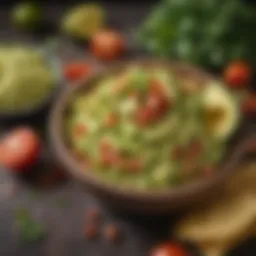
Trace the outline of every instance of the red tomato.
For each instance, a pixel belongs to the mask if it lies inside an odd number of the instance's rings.
[[[100,162],[102,165],[109,166],[115,166],[120,164],[121,160],[119,152],[111,145],[108,143],[103,141],[100,145]]]
[[[30,166],[35,163],[38,158],[40,150],[40,140],[38,136],[32,129],[24,127],[25,128],[19,128],[13,131],[5,137],[3,139],[0,143],[0,164],[8,168],[13,169],[22,170]]]
[[[256,94],[252,94],[248,96],[245,100],[242,105],[242,109],[245,114],[250,115],[256,115]]]
[[[118,122],[118,116],[116,114],[112,113],[111,113],[107,115],[105,120],[105,124],[107,127],[111,127],[110,128],[115,126]]]
[[[137,123],[141,126],[145,126],[149,124],[150,122],[152,113],[151,112],[149,108],[143,107],[139,109],[136,114],[136,119]]]
[[[88,127],[84,124],[78,124],[74,127],[74,131],[73,132],[75,137],[79,137],[87,134],[88,130]]]
[[[153,256],[188,256],[188,254],[179,244],[175,243],[165,243],[155,248],[150,255]]]
[[[66,65],[64,70],[65,78],[69,81],[74,82],[80,80],[80,79],[85,77],[89,74],[91,73],[92,69],[90,65],[86,63],[81,61],[77,61],[77,62],[70,63]]]
[[[142,126],[148,125],[149,123],[153,123],[160,119],[166,112],[168,108],[169,104],[169,103],[165,96],[156,94],[150,93],[147,98],[145,104],[145,106],[142,106],[138,111],[136,117],[137,122]]]
[[[251,82],[253,74],[252,68],[248,63],[241,61],[237,61],[232,63],[225,69],[224,76],[226,82],[233,88],[242,88],[246,86]]]
[[[125,48],[125,44],[123,36],[117,32],[113,31],[104,30],[97,33],[93,36],[90,45],[91,50],[96,57],[103,60],[113,60],[118,58],[124,52]]]

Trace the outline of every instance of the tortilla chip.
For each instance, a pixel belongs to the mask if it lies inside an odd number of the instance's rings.
[[[250,229],[251,225],[256,221],[256,199],[253,195],[239,195],[239,197],[230,198],[229,200],[223,198],[221,201],[218,201],[207,208],[208,209],[201,210],[189,216],[182,221],[177,228],[176,233],[179,237],[190,240],[194,242],[203,243],[208,243],[213,241],[218,242],[226,241],[238,236],[246,230]]]
[[[202,247],[200,248],[202,253],[204,254],[202,255],[209,256],[225,256],[227,251],[227,248],[225,246],[219,245],[212,245],[214,246],[210,246]]]
[[[254,163],[241,168],[237,172],[227,184],[222,197],[218,199],[210,205],[202,209],[198,209],[184,218],[178,225],[175,231],[176,235],[181,238],[196,243],[204,252],[205,250],[207,256],[219,256],[229,248],[235,245],[252,234],[252,227],[254,227],[256,222],[256,163]]]

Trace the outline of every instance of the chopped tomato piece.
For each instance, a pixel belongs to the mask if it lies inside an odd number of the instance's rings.
[[[106,152],[112,150],[113,150],[114,147],[106,140],[104,139],[102,139],[100,143],[100,152]]]
[[[127,171],[132,172],[136,172],[141,170],[142,168],[142,162],[138,159],[130,159],[126,161],[125,162],[125,166],[124,166]]]
[[[105,120],[105,124],[106,126],[111,128],[112,127],[113,127],[117,124],[119,119],[117,114],[113,113],[111,113],[107,115]]]
[[[146,126],[150,121],[151,112],[149,108],[143,107],[139,109],[136,114],[136,121],[137,121],[139,125],[144,126]]]
[[[138,110],[136,118],[139,124],[143,126],[147,125],[147,124],[156,122],[158,120],[165,115],[167,110],[168,110],[169,103],[165,97],[154,95],[149,95],[146,100],[145,106],[142,107]]]
[[[92,69],[90,65],[86,63],[81,61],[77,61],[77,62],[70,63],[65,66],[64,70],[65,78],[69,81],[74,82],[80,80],[80,79],[85,77],[91,73],[92,71]]]
[[[121,164],[121,160],[120,156],[117,151],[110,151],[106,152],[102,152],[100,155],[100,163],[105,166],[119,166]]]
[[[74,136],[79,137],[87,134],[88,132],[88,127],[84,124],[77,124],[74,128]]]
[[[153,80],[150,85],[150,92],[156,95],[165,95],[165,94],[163,86],[161,82],[157,80]]]
[[[227,83],[233,88],[243,88],[248,85],[251,81],[252,80],[253,72],[252,68],[249,64],[244,61],[237,61],[232,63],[225,69],[224,76]]]
[[[120,165],[121,160],[119,152],[111,145],[107,142],[106,141],[102,141],[100,145],[100,162],[102,165],[109,166],[115,166]]]

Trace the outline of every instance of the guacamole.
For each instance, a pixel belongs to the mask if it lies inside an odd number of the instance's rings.
[[[0,112],[17,112],[31,108],[36,106],[43,102],[49,95],[56,83],[54,75],[48,64],[46,62],[42,53],[32,48],[20,46],[2,46],[0,49]]]
[[[224,87],[216,82],[206,86],[190,85],[188,90],[187,84],[176,77],[169,71],[159,68],[130,67],[116,75],[107,77],[94,86],[90,93],[80,93],[76,95],[70,106],[66,122],[66,129],[68,141],[71,150],[80,163],[83,170],[91,170],[108,182],[118,185],[132,187],[140,189],[160,189],[174,186],[200,177],[212,175],[214,168],[221,160],[225,152],[226,141],[239,121],[237,100]],[[210,104],[204,100],[208,97],[209,92],[217,97],[212,96]],[[205,88],[216,88],[210,90]]]

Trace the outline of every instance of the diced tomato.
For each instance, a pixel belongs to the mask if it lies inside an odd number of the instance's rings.
[[[229,86],[236,89],[243,88],[248,85],[251,81],[253,76],[253,72],[252,68],[249,64],[244,61],[236,61],[232,63],[226,68],[226,69],[224,73],[224,77]]]
[[[141,170],[142,168],[142,162],[138,159],[130,159],[126,161],[125,160],[124,166],[125,164],[124,168],[129,172],[136,172]]]
[[[74,136],[77,137],[83,136],[87,134],[88,132],[88,127],[84,124],[77,124],[74,128]]]
[[[121,160],[119,152],[111,145],[106,141],[102,141],[100,145],[100,162],[102,165],[109,166],[115,166],[120,165]]]
[[[41,144],[39,137],[33,129],[26,127],[16,129],[11,132],[5,137],[3,139],[0,143],[0,164],[8,168],[15,170],[23,170],[32,165],[36,162],[39,156]]]
[[[155,122],[165,115],[165,114],[168,109],[169,104],[165,97],[154,95],[152,94],[147,97],[145,105],[138,110],[136,120],[137,118],[138,123],[143,126],[147,125],[147,124]]]
[[[150,86],[150,92],[155,95],[165,95],[164,89],[162,83],[160,81],[156,80],[152,80]]]
[[[113,127],[117,124],[119,119],[117,114],[113,113],[109,113],[106,117],[105,121],[105,125],[108,127],[112,128]]]
[[[120,165],[121,164],[121,160],[120,156],[117,151],[110,151],[106,152],[102,152],[100,155],[100,163],[105,166],[114,166],[116,167]]]
[[[68,81],[73,82],[77,81],[91,74],[92,70],[91,66],[89,64],[82,61],[78,61],[70,63],[65,66],[64,71],[65,77]]]
[[[245,100],[242,105],[242,109],[245,114],[248,115],[252,115],[250,116],[256,115],[256,94],[252,94],[248,96]]]
[[[145,107],[141,107],[137,112],[136,115],[136,119],[137,123],[141,126],[145,126],[149,124],[150,123],[151,115],[152,115],[150,109]]]

